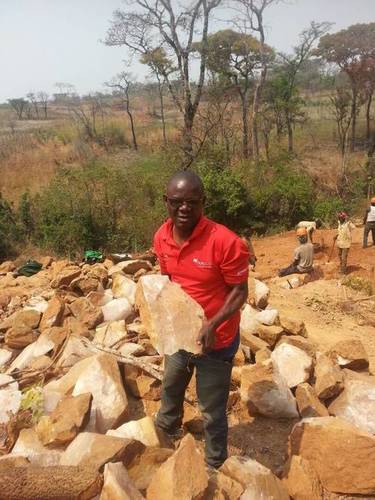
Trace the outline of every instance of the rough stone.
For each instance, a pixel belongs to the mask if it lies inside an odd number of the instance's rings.
[[[83,276],[85,277],[79,277],[73,280],[70,285],[70,289],[76,292],[86,296],[87,295],[91,292],[94,292],[98,290],[99,284],[100,283],[98,279],[93,277]]]
[[[61,450],[56,450],[58,449],[51,450],[42,445],[34,429],[22,429],[16,442],[10,454],[15,455],[23,456],[29,460],[32,465],[43,466],[49,466],[58,465],[61,457]]]
[[[282,336],[283,330],[280,326],[273,325],[269,326],[265,325],[259,325],[257,332],[258,336],[263,340],[271,347],[272,347],[272,349]]]
[[[256,363],[260,363],[263,361],[265,361],[271,358],[271,351],[267,348],[263,348],[259,350],[258,350],[255,355],[255,359]]]
[[[140,313],[141,321],[145,326],[150,338],[151,342],[160,354],[172,354],[181,349],[197,354],[201,352],[201,347],[197,345],[196,341],[204,320],[204,312],[200,305],[181,289],[179,285],[170,281],[167,276],[155,275],[148,275],[140,278],[137,286],[136,303]]]
[[[253,335],[257,333],[260,323],[255,317],[257,312],[258,311],[246,303],[241,312],[240,329],[240,333],[241,337],[244,336]]]
[[[339,342],[330,350],[329,355],[338,365],[349,369],[356,370],[360,370],[368,368],[369,364],[369,361],[367,353],[361,341],[357,339],[349,339],[347,340],[343,340]]]
[[[87,422],[92,398],[91,394],[83,394],[78,396],[70,396],[66,397],[59,402],[56,408],[50,416],[43,416],[38,423],[36,427],[36,431],[39,438],[43,445],[56,445],[58,446],[66,444],[72,441],[80,430],[84,427]]]
[[[93,467],[99,469],[106,463],[112,461],[120,461],[127,465],[131,463],[133,459],[145,449],[144,445],[138,441],[130,439],[121,438],[99,434],[88,432],[82,432],[77,435],[75,439],[71,442],[61,456],[60,465],[84,465]]]
[[[0,498],[5,500],[28,499],[52,500],[57,499],[82,500],[87,500],[94,497],[100,492],[102,485],[101,475],[89,467],[65,467],[61,466],[41,467],[24,467],[19,467],[3,472],[0,476]]]
[[[96,328],[96,332],[93,340],[95,344],[98,344],[107,347],[111,348],[115,346],[117,347],[119,343],[124,340],[127,336],[127,332],[124,319],[117,321],[113,321],[100,325]]]
[[[38,333],[34,330],[29,330],[28,328],[24,328],[18,327],[17,329],[11,328],[6,332],[4,340],[5,344],[10,348],[15,349],[22,349],[35,342],[38,337]]]
[[[282,482],[268,469],[255,460],[246,457],[236,456],[232,456],[227,459],[219,470],[227,476],[241,484],[245,490],[241,498],[244,500],[257,500],[261,499],[270,500],[274,499],[281,500],[289,500],[289,496]]]
[[[145,374],[140,368],[130,365],[124,364],[125,385],[134,397],[151,400],[156,400],[160,399],[161,383],[157,380],[152,377]]]
[[[114,266],[113,266],[107,271],[110,276],[118,272],[123,272],[124,274],[133,275],[139,270],[143,269],[147,271],[151,271],[152,267],[151,263],[145,260],[129,260],[120,262]]]
[[[343,419],[335,417],[319,417],[306,419],[295,425],[290,436],[290,455],[298,455],[309,462],[317,474],[324,488],[331,492],[347,494],[375,495],[375,437],[368,433],[359,429]]]
[[[51,282],[51,287],[54,288],[58,288],[69,287],[69,286],[73,280],[77,278],[81,273],[81,269],[78,267],[73,267],[69,268],[66,268],[56,274],[55,273],[55,277]]]
[[[116,429],[107,431],[106,435],[125,438],[138,440],[146,446],[160,446],[160,442],[159,437],[156,430],[154,422],[152,418],[148,416],[141,419],[128,422],[124,424]]]
[[[112,290],[114,298],[126,298],[133,307],[135,303],[136,285],[134,281],[119,273],[115,273],[112,278]]]
[[[0,456],[0,474],[5,471],[7,470],[11,470],[15,467],[19,467],[31,465],[28,459],[20,455],[16,455],[8,454]]]
[[[303,337],[307,337],[307,333],[305,325],[303,320],[298,319],[285,315],[285,313],[281,313],[279,316],[281,326],[288,334],[293,335],[299,335]]]
[[[88,299],[84,297],[81,297],[76,300],[69,306],[72,313],[78,320],[84,324],[90,329],[94,329],[98,325],[103,322],[103,313],[101,309],[102,308],[94,307]]]
[[[144,498],[134,485],[129,477],[127,470],[121,462],[116,463],[109,463],[104,466],[104,481],[103,488],[101,493],[100,500],[142,500]]]
[[[125,298],[118,298],[112,300],[101,307],[102,312],[104,321],[109,322],[115,321],[124,320],[128,319],[133,313],[133,309],[129,301]]]
[[[270,289],[266,284],[261,281],[250,276],[248,280],[249,302],[253,304],[256,308],[263,309],[267,307],[270,293]]]
[[[44,355],[51,351],[55,348],[55,343],[49,338],[47,334],[42,333],[35,342],[31,344],[24,348],[20,354],[13,360],[6,373],[11,373],[15,370],[20,370],[25,368],[30,365],[32,361],[40,356]]]
[[[337,364],[336,364],[325,355],[322,354],[318,356],[315,368],[315,390],[318,397],[323,400],[331,398],[338,395],[343,389],[343,375]]]
[[[256,313],[255,318],[255,319],[261,323],[261,324],[270,326],[275,324],[278,318],[278,311],[275,309],[270,308]]]
[[[65,369],[70,368],[74,365],[79,361],[83,359],[91,356],[97,352],[94,348],[84,345],[81,338],[72,335],[68,338],[62,353],[58,359],[56,364],[56,368],[60,369],[64,368]]]
[[[55,296],[48,302],[48,306],[42,317],[40,324],[40,330],[42,331],[45,329],[56,326],[61,326],[63,320],[65,305],[63,301],[59,297]]]
[[[164,500],[174,500],[177,498],[180,500],[189,500],[202,497],[208,485],[208,478],[202,453],[198,449],[194,439],[190,433],[184,437],[175,453],[163,463],[153,477],[147,491],[147,500],[159,500],[161,497]]]
[[[15,264],[11,261],[5,261],[1,263],[0,268],[0,274],[5,274],[14,271],[16,268]]]
[[[4,367],[11,359],[13,355],[12,351],[7,349],[4,349],[0,348],[0,368]]]
[[[284,474],[283,481],[287,489],[290,496],[295,500],[323,500],[323,489],[315,470],[313,469],[308,461],[297,455],[293,455],[286,465],[286,469]]]
[[[87,325],[83,323],[78,319],[73,316],[69,316],[64,319],[64,321],[63,326],[67,333],[68,333],[77,337],[84,337],[89,338],[90,336],[90,331]]]
[[[86,298],[90,301],[92,305],[96,307],[100,307],[113,300],[113,296],[111,290],[105,290],[105,292],[101,291],[90,292],[87,296]]]
[[[147,489],[151,481],[153,476],[163,463],[173,454],[173,450],[168,448],[148,447],[132,461],[128,468],[129,475],[137,489],[142,491]]]
[[[260,414],[269,417],[299,418],[295,399],[286,382],[273,362],[269,359],[259,364],[251,365],[246,365],[242,368],[240,393],[241,399],[246,405],[251,414]]]
[[[375,376],[368,376],[358,379],[345,377],[344,390],[329,406],[329,413],[342,418],[362,429],[372,434],[375,434]]]
[[[209,483],[208,488],[205,495],[205,500],[238,500],[241,496],[244,490],[243,486],[237,481],[231,478],[223,473],[219,471],[217,473],[212,475],[209,479]]]
[[[251,352],[255,353],[261,350],[267,349],[271,346],[268,343],[254,335],[247,332],[241,330],[240,336],[241,340],[241,343],[245,346],[249,347]]]
[[[303,383],[297,386],[295,395],[300,415],[304,418],[313,417],[323,417],[329,415],[327,408],[321,403],[314,390],[312,386],[307,383]]]
[[[10,418],[10,414],[17,414],[20,407],[22,396],[21,392],[18,389],[18,384],[11,376],[4,374],[0,374],[0,425],[9,422]],[[3,387],[2,388],[3,384],[8,384]]]
[[[271,355],[274,364],[276,364],[281,374],[287,382],[288,387],[293,388],[309,379],[312,368],[313,359],[302,350],[297,347],[284,343],[275,348]]]
[[[309,340],[301,336],[297,335],[293,335],[289,336],[283,335],[277,345],[281,345],[283,343],[289,344],[299,348],[304,351],[310,356],[314,358],[316,354],[317,348],[315,344]]]

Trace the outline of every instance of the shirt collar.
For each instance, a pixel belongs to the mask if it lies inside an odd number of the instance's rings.
[[[209,222],[208,218],[204,216],[201,216],[191,235],[185,243],[186,244],[201,235],[205,230]],[[173,223],[170,217],[167,221],[167,230],[165,235],[163,239],[166,241],[167,240],[172,241],[175,245],[175,242],[173,236]]]

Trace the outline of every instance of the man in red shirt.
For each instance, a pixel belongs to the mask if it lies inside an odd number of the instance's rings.
[[[227,439],[228,429],[226,409],[229,392],[233,358],[239,346],[239,333],[240,309],[246,300],[248,293],[247,285],[249,252],[243,241],[229,229],[203,216],[203,206],[205,199],[202,181],[196,174],[189,171],[175,174],[168,183],[167,192],[164,197],[170,218],[157,231],[154,238],[154,249],[160,264],[162,274],[166,274],[203,307],[207,319],[198,336],[197,343],[202,346],[202,355],[197,355],[181,350],[171,356],[166,356],[161,401],[161,407],[156,420],[157,426],[170,435],[177,434],[182,424],[184,395],[195,368],[196,372],[196,386],[199,405],[204,421],[206,463],[213,467],[219,467],[227,457]]]

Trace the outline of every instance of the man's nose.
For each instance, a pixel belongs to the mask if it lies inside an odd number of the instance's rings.
[[[180,210],[189,211],[191,207],[190,206],[185,200],[184,200],[180,206]]]

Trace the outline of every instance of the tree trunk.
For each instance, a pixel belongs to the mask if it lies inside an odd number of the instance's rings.
[[[370,114],[372,101],[373,95],[373,90],[371,90],[367,101],[366,112],[366,136],[367,144],[371,143],[370,142],[371,132],[371,118]]]
[[[193,132],[194,114],[192,109],[188,110],[185,110],[184,119],[184,124],[182,136],[182,146],[185,158],[183,168],[184,170],[188,169],[191,165],[194,159],[193,152]]]
[[[356,128],[357,108],[357,93],[356,89],[352,85],[352,95],[351,116],[351,132],[350,151],[354,153],[355,147]]]
[[[253,101],[252,114],[252,134],[253,152],[254,158],[257,162],[259,158],[259,150],[258,127],[258,123],[257,123],[261,98],[261,93],[263,88],[267,73],[267,66],[263,66],[261,73],[260,78],[255,88]]]
[[[249,157],[249,135],[248,114],[248,108],[245,96],[241,96],[242,106],[242,111],[243,133],[243,157],[246,159],[250,158]]]
[[[132,136],[133,146],[135,150],[138,150],[138,146],[136,138],[135,127],[133,116],[129,106],[129,101],[127,98],[126,105],[126,111],[129,117],[131,128]]]
[[[163,140],[165,147],[167,143],[166,132],[165,118],[164,111],[164,104],[163,91],[162,84],[161,84],[159,76],[157,76],[158,82],[159,97],[160,103],[160,109],[162,124]]]
[[[294,153],[293,134],[293,128],[291,119],[289,115],[289,113],[288,112],[286,116],[286,120],[288,135],[288,151],[291,155],[292,154]]]

